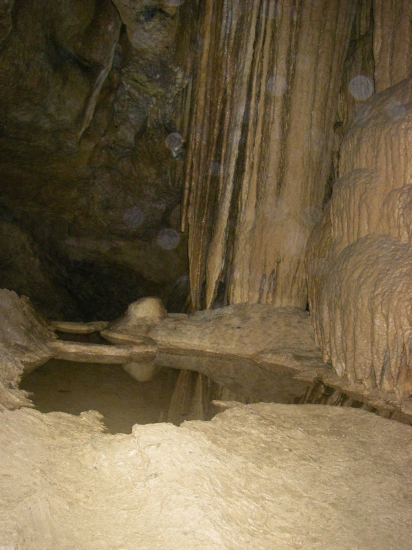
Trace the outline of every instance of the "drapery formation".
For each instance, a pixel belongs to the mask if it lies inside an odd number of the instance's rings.
[[[319,217],[330,168],[334,117],[336,113],[341,73],[349,41],[357,1],[321,0],[314,2],[307,0],[206,0],[202,5],[199,59],[193,85],[193,103],[186,165],[184,223],[188,221],[191,295],[193,309],[213,306],[219,288],[225,288],[225,303],[256,302],[305,307],[306,301],[303,256],[308,236]]]

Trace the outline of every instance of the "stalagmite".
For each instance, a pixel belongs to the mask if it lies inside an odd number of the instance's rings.
[[[341,73],[349,41],[356,2],[332,0],[294,2],[290,0],[276,2],[207,0],[203,5],[201,36],[202,48],[193,87],[193,108],[186,174],[186,199],[189,236],[190,276],[193,308],[211,307],[221,282],[226,286],[226,302],[256,302],[305,307],[306,297],[302,256],[309,233],[318,218],[330,169],[330,158],[333,142],[332,128],[336,112]]]

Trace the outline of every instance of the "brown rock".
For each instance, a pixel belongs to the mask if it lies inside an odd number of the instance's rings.
[[[380,92],[398,83],[410,75],[412,68],[412,38],[410,30],[412,22],[412,6],[409,0],[375,0],[373,13],[374,21],[374,43],[375,79],[376,91]]]
[[[288,0],[269,3],[263,7],[260,2],[237,1],[226,3],[210,0],[203,3],[202,49],[193,88],[193,112],[188,152],[186,183],[188,206],[190,271],[193,309],[212,306],[220,281],[227,284],[227,303],[251,302],[306,307],[306,290],[302,256],[311,230],[319,217],[329,172],[333,140],[332,129],[338,101],[339,79],[349,42],[355,2],[323,1],[294,3]],[[200,299],[205,284],[205,300]]]
[[[131,45],[122,27],[119,12],[110,0],[73,2],[61,0],[50,4],[30,0],[22,3],[0,2],[0,177],[2,185],[2,202],[21,228],[48,257],[56,269],[56,277],[69,292],[70,305],[63,308],[59,319],[84,320],[117,318],[130,302],[144,295],[157,294],[167,299],[173,292],[173,284],[188,271],[185,237],[176,232],[176,248],[166,250],[158,244],[159,231],[170,229],[169,216],[180,200],[179,159],[174,158],[165,143],[168,134],[177,130],[176,106],[181,101],[179,93],[186,85],[186,74],[175,61],[176,43],[182,25],[176,7],[155,8],[156,17],[151,18],[151,7],[141,9],[147,14],[135,24],[138,35],[147,39],[146,49],[138,51]],[[19,293],[25,292],[16,267],[11,287]],[[178,310],[187,297],[174,295]],[[159,32],[168,47],[159,50]],[[43,314],[49,314],[48,304],[40,303]],[[185,49],[185,66],[191,64]]]

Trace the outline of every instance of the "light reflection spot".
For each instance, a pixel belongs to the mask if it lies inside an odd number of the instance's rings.
[[[171,228],[165,228],[160,230],[157,236],[157,242],[161,248],[167,250],[171,250],[175,248],[178,244],[180,240],[180,236],[179,236],[178,232]]]
[[[358,75],[351,80],[349,84],[349,90],[356,100],[365,100],[369,98],[373,94],[374,90],[374,85],[372,79],[364,75]]]

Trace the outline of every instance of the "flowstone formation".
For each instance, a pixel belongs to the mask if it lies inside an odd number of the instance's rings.
[[[393,399],[411,408],[412,378],[411,346],[412,338],[412,317],[410,299],[412,292],[411,264],[412,258],[411,236],[412,170],[408,152],[411,146],[412,110],[411,52],[410,24],[412,20],[412,8],[410,2],[387,2],[375,0],[374,7],[373,48],[374,69],[370,79],[378,93],[363,106],[359,105],[354,122],[346,132],[339,154],[339,178],[334,185],[332,198],[310,240],[307,252],[307,266],[310,311],[314,321],[316,339],[322,350],[324,360],[331,362],[338,375],[352,383],[362,385],[366,392],[378,387],[384,399]]]
[[[332,199],[310,241],[307,261],[310,309],[314,319],[316,336],[325,361],[330,361],[338,374],[352,382],[359,382],[366,388],[376,387],[385,392],[394,392],[399,402],[412,395],[411,347],[412,337],[412,316],[410,300],[412,293],[411,261],[412,257],[411,213],[412,195],[412,168],[408,152],[412,144],[412,79],[409,77],[398,84],[378,94],[364,107],[347,133],[341,150],[340,177],[334,187]]]
[[[73,550],[153,549],[178,550],[274,550],[316,549],[409,550],[411,539],[411,427],[377,417],[360,410],[313,406],[294,406],[260,404],[234,407],[209,422],[186,422],[180,429],[170,424],[134,426],[132,434],[102,435],[98,414],[90,412],[75,416],[59,413],[41,414],[33,410],[7,411],[0,415],[0,546],[17,550]]]

